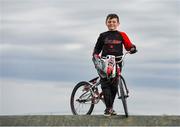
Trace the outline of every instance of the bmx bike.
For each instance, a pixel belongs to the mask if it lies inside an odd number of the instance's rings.
[[[100,77],[98,76],[88,81],[82,81],[77,84],[73,89],[72,93],[71,94],[70,102],[71,110],[74,115],[90,115],[92,112],[96,103],[97,105],[101,99],[103,103],[104,101],[103,93],[98,89],[98,86],[101,84]],[[117,73],[117,76],[115,77],[117,80],[117,91],[118,99],[122,100],[125,116],[128,117],[128,110],[127,103],[127,99],[129,96],[129,91],[127,88],[127,86],[125,80],[121,74],[122,73]],[[124,59],[126,55],[130,53],[128,50],[124,55],[115,57],[121,59],[118,61],[116,61],[116,65],[119,66],[117,63],[123,62]]]

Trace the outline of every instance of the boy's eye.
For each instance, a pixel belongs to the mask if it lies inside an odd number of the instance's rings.
[[[116,21],[108,21],[108,23],[116,23]]]

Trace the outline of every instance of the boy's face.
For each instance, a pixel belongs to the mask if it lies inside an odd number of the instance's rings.
[[[111,18],[107,19],[106,24],[106,25],[110,31],[114,31],[117,30],[118,26],[119,26],[119,22],[118,22],[117,18],[115,18],[109,19]]]

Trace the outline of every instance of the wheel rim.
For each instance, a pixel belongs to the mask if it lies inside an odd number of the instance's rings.
[[[125,114],[126,117],[128,117],[128,114],[127,103],[125,95],[125,91],[124,91],[125,89],[124,82],[125,84],[124,80],[121,80],[121,83],[118,85],[120,85],[120,89],[121,97],[122,102]]]
[[[73,98],[73,102],[74,114],[78,115],[82,115],[89,114],[89,110],[91,109],[92,103],[93,99],[92,101],[92,96],[90,90],[85,90],[85,85],[81,85],[76,91]]]

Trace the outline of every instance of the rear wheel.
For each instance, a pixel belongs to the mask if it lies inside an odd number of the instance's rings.
[[[91,92],[89,88],[90,88],[91,85],[87,82],[83,81],[84,82],[79,82],[74,88],[71,95],[70,102],[71,110],[74,115],[90,115],[92,112],[94,108],[93,97]]]
[[[126,84],[124,79],[121,75],[119,82],[119,84],[120,94],[123,106],[126,118],[127,116],[128,118],[128,112],[127,103],[127,99],[126,101],[127,97],[127,91],[125,89]]]

